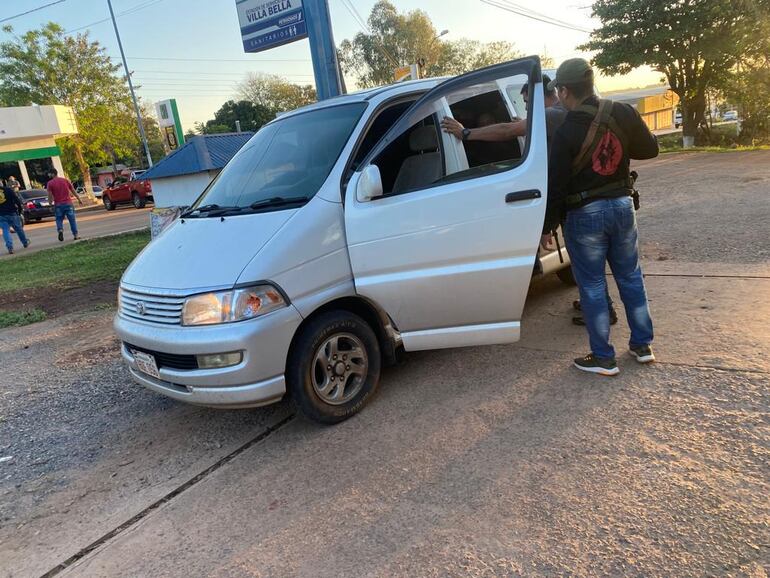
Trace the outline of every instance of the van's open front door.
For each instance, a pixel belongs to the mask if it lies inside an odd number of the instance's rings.
[[[510,342],[519,338],[520,322],[544,219],[547,178],[547,152],[543,94],[539,58],[530,57],[480,70],[449,80],[426,94],[406,112],[373,150],[350,181],[346,194],[345,213],[347,240],[357,291],[382,306],[394,321],[408,350]],[[528,133],[524,147],[460,141],[441,139],[439,100],[451,104],[452,115],[469,127],[488,123],[490,116],[508,119],[503,90],[519,91],[523,84],[529,84]],[[450,146],[464,147],[468,169],[448,161]]]

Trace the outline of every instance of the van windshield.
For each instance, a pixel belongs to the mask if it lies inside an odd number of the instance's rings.
[[[278,120],[264,127],[239,151],[186,214],[187,217],[219,216],[230,213],[262,212],[282,209],[303,204],[316,194],[328,176],[366,107],[366,103],[358,102],[320,109]]]

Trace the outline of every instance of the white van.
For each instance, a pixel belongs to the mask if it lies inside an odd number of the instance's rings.
[[[122,342],[122,354],[135,381],[156,392],[194,404],[223,407],[251,407],[276,402],[288,393],[304,416],[326,423],[341,421],[361,409],[377,388],[382,364],[395,361],[398,352],[518,341],[521,316],[533,270],[545,273],[559,269],[569,281],[567,251],[538,256],[547,191],[547,146],[540,61],[529,57],[449,79],[408,82],[331,99],[288,113],[265,126],[245,145],[191,207],[138,256],[122,277],[115,328]],[[453,116],[471,128],[491,114],[495,123],[528,117],[528,135],[517,142],[494,144],[461,141],[439,129],[442,116]],[[528,109],[519,92],[526,83],[532,95]]]

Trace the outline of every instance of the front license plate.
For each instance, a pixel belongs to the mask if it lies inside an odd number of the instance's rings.
[[[138,351],[133,351],[134,359],[138,369],[142,372],[151,376],[160,380],[160,376],[156,361],[153,355]]]

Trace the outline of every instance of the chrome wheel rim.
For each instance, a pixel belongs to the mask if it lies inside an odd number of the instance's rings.
[[[326,339],[316,350],[311,368],[311,379],[316,394],[326,403],[333,405],[340,405],[346,403],[355,397],[361,390],[364,384],[368,370],[368,357],[362,341],[355,335],[348,333],[337,333]]]

